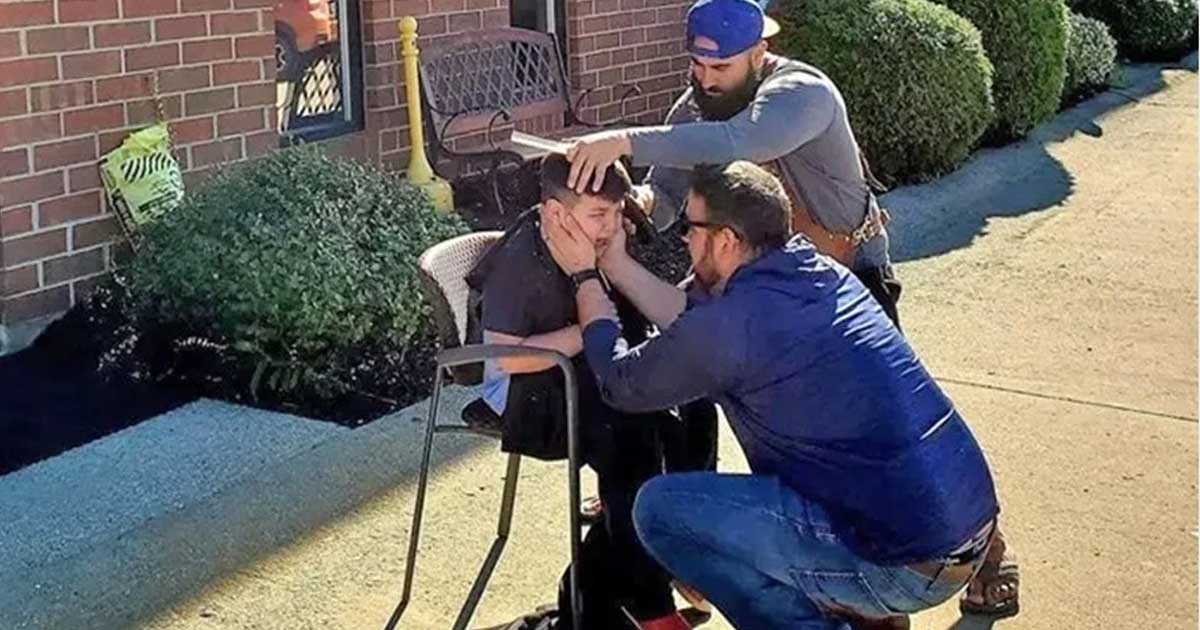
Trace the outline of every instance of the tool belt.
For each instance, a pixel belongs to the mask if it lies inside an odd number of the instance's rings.
[[[798,193],[796,187],[781,164],[777,160],[761,165],[780,180],[792,205],[792,230],[806,235],[819,252],[832,258],[848,268],[853,268],[858,249],[864,243],[877,236],[883,232],[890,220],[889,212],[879,206],[873,193],[868,195],[867,208],[862,222],[850,233],[836,232],[825,227],[813,215]]]

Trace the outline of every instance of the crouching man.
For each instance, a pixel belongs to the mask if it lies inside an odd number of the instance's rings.
[[[722,406],[753,472],[747,475],[698,472],[662,475],[647,482],[638,495],[633,514],[640,539],[669,572],[708,598],[739,630],[825,630],[908,626],[907,614],[938,605],[965,587],[982,563],[994,535],[998,506],[989,467],[967,424],[866,287],[845,268],[819,253],[804,235],[791,236],[788,199],[778,179],[748,161],[694,171],[684,219],[697,288],[690,296],[655,277],[625,254],[618,231],[606,247],[597,248],[570,213],[554,212],[544,218],[551,252],[561,268],[581,285],[575,297],[586,357],[605,401],[632,414],[710,397]],[[664,332],[630,349],[599,271]]]

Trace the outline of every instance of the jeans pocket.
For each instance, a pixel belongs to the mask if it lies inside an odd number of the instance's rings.
[[[793,575],[799,586],[814,604],[824,611],[834,613],[843,609],[849,609],[860,615],[868,617],[885,617],[896,613],[884,603],[861,573],[850,571],[793,571]]]

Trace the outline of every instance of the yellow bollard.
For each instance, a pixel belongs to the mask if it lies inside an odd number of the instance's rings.
[[[417,56],[419,52],[416,46],[417,32],[417,20],[410,16],[405,16],[401,21],[399,26],[404,66],[410,138],[410,161],[407,172],[408,181],[428,194],[436,210],[448,213],[454,210],[453,194],[450,184],[445,180],[436,176],[426,156],[423,132]]]

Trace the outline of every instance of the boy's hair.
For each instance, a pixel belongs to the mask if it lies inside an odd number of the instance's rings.
[[[551,198],[557,199],[561,202],[568,205],[580,196],[566,186],[571,165],[563,154],[551,153],[541,160],[540,173],[541,198],[543,202]],[[627,171],[621,163],[617,161],[607,170],[600,192],[592,192],[590,186],[585,194],[599,197],[612,202],[621,202],[632,190],[633,184]]]
[[[766,170],[748,161],[737,161],[721,166],[704,165],[694,168],[691,179],[691,190],[705,201],[708,222],[730,227],[754,250],[759,252],[782,246],[791,237],[791,213],[790,202],[781,182]]]

